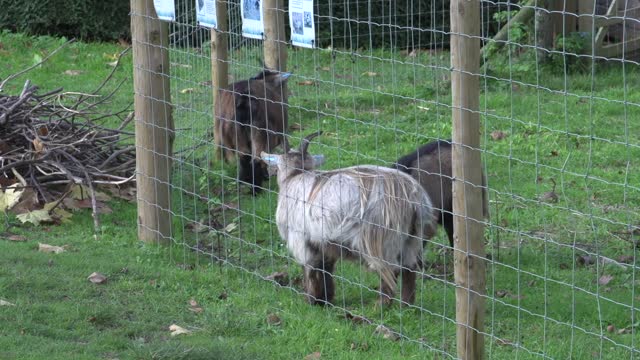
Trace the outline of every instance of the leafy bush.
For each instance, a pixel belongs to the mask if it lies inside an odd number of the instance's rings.
[[[26,0],[22,1],[8,0],[0,0],[0,6],[3,10],[0,14],[0,29],[7,29],[31,34],[75,37],[85,40],[113,40],[121,37],[129,38],[130,19],[129,14],[130,2],[126,0],[105,1],[97,0]]]

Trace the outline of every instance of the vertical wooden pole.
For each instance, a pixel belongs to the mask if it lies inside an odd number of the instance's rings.
[[[538,0],[535,15],[535,24],[536,40],[537,54],[538,52],[537,60],[540,64],[546,62],[549,58],[549,50],[552,50],[553,46],[553,31],[551,15],[548,10],[548,0]]]
[[[264,50],[265,67],[279,71],[286,71],[287,59],[287,50],[285,41],[284,6],[283,7],[284,0],[263,0],[264,34]],[[282,104],[283,120],[282,129],[285,134],[288,130],[288,115],[287,117],[288,91],[287,82],[283,82],[281,87],[282,91]]]
[[[579,6],[578,12],[580,16],[578,22],[578,27],[580,32],[588,32],[593,34],[590,36],[595,36],[597,29],[593,29],[594,15],[595,4],[595,0],[584,0],[579,2],[578,6]]]
[[[480,11],[479,2],[474,0],[451,0],[451,42],[453,142],[453,179],[454,245],[454,270],[456,286],[457,355],[462,359],[484,359],[484,340],[482,333],[484,326],[485,262],[482,219],[483,214],[481,158],[479,149],[480,141],[479,98]]]
[[[274,70],[282,71],[286,71],[287,56],[285,34],[284,13],[283,4],[284,0],[263,0],[264,22],[264,50],[265,66]]]
[[[228,25],[227,2],[226,0],[217,0],[216,3],[217,21],[218,29],[211,29],[211,69],[212,73],[213,103],[214,104],[218,89],[228,87],[228,53]]]
[[[170,90],[168,44],[168,24],[158,19],[152,0],[131,0],[131,25],[134,72],[134,88],[136,169],[138,220],[138,236],[140,240],[147,242],[168,243],[171,238],[171,229],[172,219],[171,215],[170,190],[171,161],[174,129],[170,103]]]

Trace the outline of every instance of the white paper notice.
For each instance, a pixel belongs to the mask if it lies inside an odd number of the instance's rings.
[[[313,0],[290,0],[289,5],[289,15],[292,40],[292,44],[301,47],[313,48],[315,44],[315,30],[313,8]]]
[[[174,0],[153,0],[154,6],[159,19],[169,21],[175,21],[175,5]]]
[[[242,31],[244,37],[259,39],[263,39],[264,28],[263,17],[263,11],[262,0],[241,0]]]
[[[196,12],[197,20],[199,25],[211,28],[217,29],[217,21],[216,4],[216,0],[196,0]]]

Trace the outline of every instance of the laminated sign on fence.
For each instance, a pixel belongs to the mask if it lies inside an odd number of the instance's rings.
[[[175,21],[175,5],[174,0],[153,0],[154,6],[159,19],[169,21]]]
[[[292,0],[289,4],[289,17],[290,21],[292,45],[309,48],[313,48],[315,41],[315,28],[313,18],[313,0]]]
[[[249,38],[262,39],[264,31],[262,0],[241,0],[242,31],[242,35]]]
[[[217,21],[216,4],[216,0],[196,0],[196,14],[197,20],[199,25],[211,28],[217,29]]]

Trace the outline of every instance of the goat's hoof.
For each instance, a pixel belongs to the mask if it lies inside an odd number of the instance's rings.
[[[328,299],[316,298],[312,296],[307,296],[307,300],[309,304],[319,306],[324,306],[331,305],[331,301],[327,300]]]

